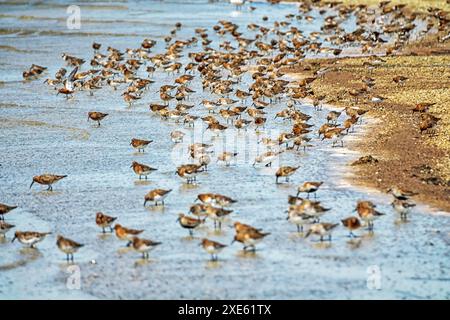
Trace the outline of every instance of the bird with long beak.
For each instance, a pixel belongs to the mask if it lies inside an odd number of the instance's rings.
[[[35,182],[42,185],[46,185],[48,186],[47,191],[53,191],[52,185],[58,181],[66,177],[67,177],[67,175],[63,175],[45,174],[41,174],[43,175],[34,176],[30,188],[31,190],[31,188]]]
[[[203,218],[203,220],[192,217],[190,217],[181,213],[180,213],[177,219],[177,222],[179,222],[180,226],[186,229],[188,229],[189,233],[190,236],[193,237],[193,230],[200,226],[205,221]]]
[[[109,115],[106,113],[98,112],[92,111],[94,112],[88,112],[88,122],[90,118],[91,120],[96,121],[97,121],[99,127],[100,125],[100,121],[104,119],[104,118]]]
[[[410,201],[406,200],[395,199],[391,204],[395,211],[399,213],[400,215],[401,220],[405,221],[407,220],[407,216],[409,212],[412,207],[416,206],[416,204]]]
[[[237,153],[228,152],[224,152],[220,154],[219,154],[217,158],[217,162],[221,161],[225,163],[226,166],[230,166],[231,161],[239,154]]]
[[[51,234],[51,232],[42,232],[26,231],[20,232],[22,231],[16,231],[14,237],[11,242],[13,242],[17,239],[22,244],[30,246],[31,248],[35,248],[35,245],[40,242],[44,240],[47,235]]]
[[[231,198],[231,197],[220,194],[210,193],[205,193],[201,194],[198,194],[197,199],[206,204],[216,205],[222,207],[228,206],[232,204],[237,202],[238,201]]]
[[[379,212],[375,209],[376,207],[377,206],[370,201],[358,201],[357,204],[356,209],[355,209],[358,213],[359,217],[363,220],[367,222],[369,231],[373,232],[374,222],[374,220],[385,214],[380,212]]]
[[[236,232],[236,233],[250,231],[257,231],[261,232],[262,230],[261,228],[257,228],[248,224],[246,224],[236,221],[233,225]]]
[[[304,225],[311,224],[313,221],[315,217],[312,216],[305,213],[304,210],[299,210],[300,206],[296,205],[291,205],[288,210],[288,215],[287,220],[291,223],[297,226],[297,232],[299,233],[303,232]]]
[[[353,232],[353,231],[358,229],[361,227],[361,223],[359,219],[356,217],[350,217],[346,218],[341,220],[341,221],[344,227],[345,227],[350,231],[349,236],[350,237],[357,237]]]
[[[131,229],[124,227],[123,228],[120,224],[116,224],[113,229],[115,230],[115,233],[118,239],[125,241],[127,241],[127,248],[131,243],[134,237],[142,233],[144,230]]]
[[[393,188],[388,189],[387,193],[390,194],[392,194],[396,199],[401,200],[408,200],[409,198],[409,197],[417,195],[418,193],[406,190],[403,190],[395,186],[391,187]]]
[[[157,170],[157,169],[144,164],[133,161],[130,167],[131,168],[132,168],[135,173],[139,176],[139,180],[141,180],[141,177],[144,176],[145,178],[145,180],[147,180],[147,176],[152,173],[152,172]]]
[[[196,177],[198,173],[203,171],[202,167],[201,165],[193,164],[185,164],[187,165],[182,165],[178,167],[175,173],[182,178],[187,180],[187,184],[191,184],[195,182],[196,181]]]
[[[298,198],[299,194],[303,192],[307,193],[307,197],[309,200],[309,195],[312,193],[314,193],[315,198],[317,197],[316,194],[316,192],[320,187],[323,183],[324,182],[304,182],[303,185],[299,186],[298,189],[297,196]]]
[[[142,253],[142,258],[144,259],[148,259],[149,257],[149,251],[153,250],[155,247],[161,244],[161,242],[156,242],[151,240],[134,237],[130,243],[135,251]]]
[[[277,170],[275,174],[276,176],[276,181],[277,185],[279,183],[279,179],[280,177],[284,177],[286,178],[286,182],[289,182],[289,177],[295,173],[297,169],[299,169],[300,166],[295,167],[287,166],[282,166]]]
[[[164,200],[172,190],[172,189],[167,190],[161,189],[154,189],[147,193],[144,198],[144,206],[146,206],[146,203],[149,201],[153,201],[156,207],[157,206],[159,201],[164,207]]]
[[[4,220],[4,215],[5,215],[11,211],[17,208],[17,206],[12,206],[1,203],[0,204],[0,221]]]
[[[102,232],[105,233],[105,229],[108,228],[109,228],[111,233],[113,232],[113,230],[112,226],[113,222],[117,220],[117,217],[112,217],[105,214],[101,212],[97,212],[96,215],[96,223],[101,229],[102,227]]]
[[[77,249],[79,249],[85,245],[79,243],[75,241],[64,237],[60,235],[57,236],[57,241],[56,243],[59,249],[66,254],[66,260],[74,262],[74,258],[73,254],[79,250]]]
[[[7,232],[16,226],[14,225],[12,225],[4,221],[0,220],[0,238],[4,238],[5,237]]]
[[[144,152],[146,147],[151,143],[154,141],[152,140],[145,140],[134,138],[133,138],[130,143],[131,146],[136,149],[137,149],[139,153],[142,149],[142,152]]]
[[[211,261],[217,261],[218,259],[218,253],[219,253],[227,246],[218,242],[214,241],[204,238],[200,244],[203,248],[205,251],[211,255]]]
[[[231,244],[232,244],[237,241],[238,242],[242,243],[244,245],[243,250],[246,251],[249,247],[253,253],[256,249],[256,244],[260,243],[266,236],[270,235],[270,233],[265,233],[254,229],[250,229],[248,230],[236,233],[233,240]]]
[[[311,225],[308,231],[305,236],[305,238],[308,238],[311,234],[315,234],[319,236],[320,236],[320,241],[322,242],[325,236],[328,236],[328,241],[332,242],[331,241],[332,237],[331,234],[332,230],[338,226],[338,224],[326,223],[316,223],[312,225]]]

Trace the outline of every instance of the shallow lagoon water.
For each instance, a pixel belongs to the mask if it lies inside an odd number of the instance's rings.
[[[209,28],[219,20],[229,20],[241,25],[240,31],[247,33],[246,25],[253,22],[269,27],[287,14],[296,12],[295,5],[254,3],[257,10],[236,12],[233,6],[223,2],[211,3],[204,1],[123,1],[102,3],[80,2],[82,18],[81,30],[68,30],[65,23],[67,3],[57,2],[22,4],[0,3],[0,43],[0,131],[0,201],[20,206],[5,218],[19,230],[53,231],[52,235],[38,245],[38,250],[24,249],[17,243],[10,243],[12,233],[0,245],[0,297],[5,299],[26,298],[114,298],[189,299],[238,298],[290,299],[313,298],[376,298],[417,299],[450,297],[449,232],[448,216],[429,213],[427,208],[417,207],[407,223],[400,223],[396,214],[389,205],[389,197],[342,183],[344,164],[358,155],[335,148],[311,135],[313,147],[304,152],[288,151],[281,156],[280,164],[301,166],[289,183],[276,186],[272,168],[255,169],[242,157],[229,168],[213,162],[209,171],[198,176],[198,185],[188,186],[173,173],[185,147],[173,146],[169,133],[182,125],[162,121],[148,110],[148,104],[160,102],[156,91],[159,85],[172,83],[176,76],[158,72],[152,77],[156,81],[138,103],[128,108],[117,91],[105,88],[90,96],[84,91],[67,101],[41,82],[46,78],[22,83],[21,73],[33,63],[49,67],[49,78],[64,64],[59,55],[63,52],[89,59],[93,40],[119,49],[136,48],[145,36],[159,41],[153,52],[164,51],[163,39],[177,21],[184,25],[176,39],[189,39],[198,27]],[[352,214],[357,199],[373,200],[386,215],[375,222],[375,234],[371,237],[362,229],[360,240],[350,241],[344,228],[339,227],[333,235],[333,243],[323,244],[297,235],[295,226],[286,221],[287,198],[302,181],[327,181],[317,196],[325,206],[333,208],[321,220],[335,222]],[[175,222],[178,212],[186,213],[198,193],[217,192],[237,199],[232,216],[219,233],[213,231],[211,222],[196,232],[194,240]],[[164,243],[152,252],[148,262],[139,259],[139,254],[129,250],[112,235],[101,235],[93,217],[98,210],[117,217],[123,226],[146,229],[143,236]],[[198,245],[200,238],[208,237],[229,245],[235,232],[231,226],[234,219],[257,226],[271,233],[259,246],[255,254],[244,254],[239,244],[231,245],[220,255],[220,261],[214,264]],[[72,276],[62,254],[56,247],[55,234],[62,234],[87,245],[75,256],[76,266],[80,267],[81,287],[76,289],[66,283]],[[40,186],[29,187],[32,176],[45,172],[70,175],[54,186],[54,192],[48,193]],[[143,195],[153,188],[173,189],[164,208],[143,207]],[[281,120],[272,121],[274,114],[286,106],[284,100],[270,108],[265,133],[287,131],[288,125]],[[139,181],[129,167],[133,159],[159,169],[145,181]],[[193,114],[204,115],[205,111],[199,104],[200,100],[218,98],[203,92],[196,80],[191,86],[197,91],[187,103],[196,103]],[[133,137],[154,139],[144,154],[138,154],[128,144]],[[305,103],[300,110],[313,116],[310,122],[317,127],[325,118],[327,110],[317,111]],[[322,17],[313,11],[315,23],[292,22],[306,34],[320,29]],[[110,113],[100,128],[87,120],[87,112],[94,110]],[[241,131],[236,148],[241,148],[246,135]],[[218,140],[206,133],[205,141],[215,141],[220,151]],[[344,26],[352,31],[354,19],[349,19]],[[246,150],[253,156],[258,144]],[[216,46],[219,38],[208,31]],[[260,20],[265,14],[271,17],[267,23]],[[184,128],[188,135],[193,135],[193,129]],[[356,133],[361,135],[363,126],[359,126]],[[201,51],[200,46],[188,50]]]

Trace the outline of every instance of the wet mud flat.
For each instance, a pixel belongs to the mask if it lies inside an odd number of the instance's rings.
[[[289,183],[275,185],[274,168],[254,168],[244,157],[229,167],[213,162],[207,172],[200,174],[196,185],[186,185],[173,173],[187,143],[175,147],[169,137],[171,131],[180,128],[178,123],[164,122],[148,110],[148,104],[159,100],[157,85],[152,85],[141,101],[128,108],[118,92],[105,87],[91,96],[84,92],[67,101],[39,80],[22,83],[21,72],[33,62],[49,67],[49,74],[54,74],[63,64],[59,54],[65,51],[88,59],[93,40],[121,49],[138,47],[143,37],[154,37],[159,43],[154,52],[164,51],[162,39],[178,20],[184,25],[177,37],[188,38],[196,27],[210,27],[222,18],[243,25],[257,21],[263,25],[262,16],[268,15],[272,18],[266,25],[296,10],[292,4],[270,6],[264,3],[255,3],[256,10],[237,12],[226,3],[209,4],[203,1],[185,2],[155,2],[119,4],[127,9],[102,8],[104,19],[122,21],[108,25],[87,22],[78,33],[69,36],[61,19],[51,23],[9,17],[18,15],[65,18],[65,6],[24,7],[1,5],[9,16],[0,20],[2,28],[23,30],[19,35],[2,34],[2,43],[30,53],[1,50],[0,85],[0,143],[2,150],[0,165],[1,201],[20,206],[5,218],[19,230],[53,231],[34,251],[10,242],[11,234],[0,243],[0,297],[5,299],[26,298],[196,299],[231,298],[241,299],[362,298],[424,299],[429,298],[448,299],[450,293],[449,250],[449,223],[447,217],[419,208],[412,213],[409,221],[402,223],[391,208],[388,197],[342,183],[340,165],[345,165],[351,156],[312,135],[311,149],[283,153],[279,161],[282,165],[301,165]],[[286,221],[287,197],[295,193],[298,184],[307,181],[326,181],[317,198],[332,210],[323,217],[323,221],[337,221],[351,214],[358,199],[371,199],[387,215],[376,221],[374,235],[360,229],[360,238],[349,240],[346,229],[338,227],[330,245],[297,234],[295,226]],[[219,233],[213,230],[211,220],[195,232],[193,240],[176,222],[177,213],[186,213],[198,193],[217,192],[239,200],[232,208],[234,212]],[[150,253],[150,261],[144,261],[113,234],[101,234],[93,219],[98,210],[117,217],[124,226],[145,229],[143,237],[161,241],[162,245]],[[258,247],[255,253],[244,253],[240,244],[230,244],[234,234],[233,221],[249,223],[272,233]],[[55,247],[57,233],[86,244],[75,257],[75,265],[67,265],[64,255]],[[56,184],[52,193],[39,186],[29,189],[32,176],[45,172],[68,174],[67,178]],[[143,207],[143,196],[153,188],[173,189],[164,208]],[[204,236],[229,245],[222,253],[218,262],[212,262],[198,244]],[[134,160],[159,168],[146,180],[139,181],[129,167]],[[197,104],[192,114],[204,115],[206,111],[197,105],[200,100],[214,98],[195,81],[192,88],[197,91],[188,102]],[[311,122],[317,130],[329,110],[316,111],[309,103],[298,105],[299,110],[312,116]],[[137,153],[128,145],[132,137],[148,138],[154,140],[145,153]],[[93,110],[110,113],[100,127],[86,120],[86,113]],[[157,71],[152,79],[158,84],[172,83],[177,76]],[[274,134],[283,130],[286,124],[279,120],[270,122],[264,131]],[[284,100],[267,110],[269,119],[286,106]],[[300,21],[299,26],[307,33],[320,28],[320,23],[310,24]],[[199,125],[194,129],[183,128],[188,136],[197,137],[203,133]],[[232,144],[240,149],[247,134],[232,132],[238,143]],[[93,19],[100,9],[81,8],[85,15]],[[204,141],[214,141],[220,152],[221,140],[206,133]],[[259,145],[253,145],[246,151],[252,155]],[[247,75],[242,86],[252,80]],[[93,38],[85,34],[97,32]]]

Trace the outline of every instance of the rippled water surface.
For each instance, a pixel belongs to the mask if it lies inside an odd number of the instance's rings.
[[[19,230],[53,231],[52,235],[38,245],[38,250],[22,248],[19,243],[11,243],[12,231],[0,244],[0,298],[199,298],[288,298],[450,298],[449,221],[447,216],[430,214],[418,206],[407,223],[401,223],[389,205],[390,197],[356,189],[343,182],[344,164],[358,156],[345,150],[336,150],[313,135],[309,151],[285,151],[280,160],[281,164],[302,166],[288,184],[275,185],[274,168],[253,169],[250,160],[241,159],[228,168],[213,161],[208,172],[198,176],[198,185],[188,186],[173,173],[180,157],[187,156],[185,146],[174,147],[168,134],[182,125],[163,121],[148,110],[149,102],[159,103],[158,85],[173,83],[176,76],[157,71],[152,79],[157,80],[138,103],[128,108],[118,92],[106,87],[90,96],[84,91],[68,101],[42,82],[64,65],[60,55],[64,52],[87,59],[91,58],[93,41],[122,50],[139,47],[143,38],[153,38],[159,42],[153,52],[164,52],[164,38],[178,21],[184,26],[177,34],[177,40],[193,37],[195,28],[209,28],[219,20],[228,20],[240,24],[243,33],[249,33],[245,25],[254,22],[271,28],[274,21],[297,11],[295,5],[255,3],[256,11],[245,10],[238,12],[226,2],[172,1],[80,2],[82,18],[81,30],[68,30],[65,24],[67,3],[61,2],[0,3],[0,202],[19,205],[5,218]],[[324,205],[333,209],[323,217],[324,221],[336,222],[351,214],[358,199],[373,200],[386,215],[375,222],[375,234],[371,236],[364,230],[358,231],[363,237],[350,242],[346,230],[339,226],[330,245],[299,237],[294,226],[286,221],[287,198],[304,181],[326,181],[317,195]],[[193,240],[176,222],[177,213],[186,212],[198,193],[217,192],[237,199],[233,213],[221,232],[214,232],[210,221],[196,233]],[[148,262],[139,259],[139,254],[129,250],[112,235],[101,235],[93,217],[98,210],[117,217],[123,226],[146,229],[143,236],[164,243],[152,252]],[[200,238],[207,237],[230,245],[234,232],[232,226],[234,219],[257,226],[271,233],[259,246],[255,254],[244,254],[236,243],[224,249],[217,264],[210,262],[207,254],[198,246]],[[61,234],[86,244],[74,258],[81,275],[81,289],[66,284],[71,271],[55,244],[55,234]],[[46,172],[69,175],[54,186],[54,192],[46,192],[41,185],[28,189],[32,176]],[[143,207],[143,196],[153,188],[173,189],[164,208]],[[289,123],[273,119],[275,113],[285,107],[284,99],[268,110],[266,133],[289,130]],[[188,103],[196,103],[191,114],[206,115],[200,100],[218,98],[202,91],[198,78],[190,87],[197,91]],[[22,82],[22,72],[32,63],[47,66],[50,72],[38,81]],[[148,181],[139,181],[129,167],[133,159],[157,168]],[[292,22],[306,34],[320,29],[324,17],[313,11],[315,22],[296,21]],[[143,155],[135,153],[128,143],[134,137],[155,140]],[[313,116],[310,122],[318,128],[328,111],[316,111],[305,103],[300,110]],[[110,113],[99,128],[87,120],[86,113],[93,110]],[[241,150],[246,134],[237,132],[236,148]],[[204,140],[213,142],[219,152],[221,144],[207,133]],[[343,24],[350,31],[355,29],[353,17]],[[217,48],[219,39],[209,30],[212,46]],[[243,80],[242,89],[252,80],[247,75]],[[370,286],[379,274],[380,286]],[[188,49],[197,52],[203,49],[199,46]],[[261,21],[264,14],[270,17],[268,22]],[[247,150],[254,155],[257,145]],[[194,131],[184,127],[189,137]],[[362,134],[360,125],[354,137]],[[188,61],[186,50],[182,62]]]

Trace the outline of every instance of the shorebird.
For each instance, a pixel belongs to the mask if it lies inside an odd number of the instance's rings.
[[[187,165],[182,165],[178,167],[177,166],[176,174],[180,177],[187,180],[187,183],[190,184],[196,181],[196,177],[198,173],[202,171],[201,167],[203,167],[201,165],[193,164],[185,164]]]
[[[227,246],[218,242],[214,241],[205,238],[203,239],[200,245],[201,245],[205,251],[211,255],[211,260],[213,261],[217,261],[218,259],[218,253],[219,253]]]
[[[300,206],[298,206],[293,205],[289,207],[287,220],[291,223],[297,226],[297,231],[298,233],[303,232],[303,226],[307,224],[311,224],[313,221],[314,217],[304,213],[304,210],[298,210]]]
[[[204,171],[208,171],[208,165],[210,164],[211,160],[210,156],[207,154],[203,154],[198,157],[199,164],[200,166],[204,168],[203,169]]]
[[[326,139],[334,139],[332,143],[332,147],[335,147],[338,142],[340,141],[342,147],[344,146],[343,137],[342,137],[344,129],[346,128],[335,127],[337,128],[333,128],[329,129],[323,133],[323,136],[322,141]]]
[[[102,232],[105,233],[105,228],[109,228],[111,233],[113,230],[112,225],[115,220],[116,222],[117,217],[113,217],[106,215],[105,214],[101,212],[97,212],[96,215],[96,223],[101,229],[102,227]]]
[[[256,156],[253,165],[254,168],[256,165],[256,164],[260,163],[267,167],[271,167],[272,163],[283,151],[268,151],[258,156]]]
[[[142,258],[144,259],[148,259],[149,257],[149,251],[153,250],[155,247],[161,244],[161,242],[156,242],[151,240],[139,238],[137,237],[133,237],[132,241],[129,243],[132,245],[133,249],[140,253],[142,253]]]
[[[421,113],[421,120],[419,124],[420,133],[422,134],[425,133],[429,133],[434,134],[435,132],[435,127],[441,119],[430,114],[425,113]]]
[[[232,204],[237,202],[237,200],[235,200],[230,197],[224,195],[212,193],[205,193],[201,194],[198,194],[197,199],[206,204],[216,205],[222,207],[228,206]]]
[[[320,187],[323,183],[324,182],[304,182],[303,185],[299,186],[298,188],[297,197],[298,197],[300,193],[305,192],[307,193],[307,198],[309,198],[310,193],[314,193],[314,197],[316,198],[316,192]]]
[[[321,135],[322,135],[330,129],[338,127],[337,126],[337,124],[332,124],[327,123],[323,124],[320,128],[319,127],[318,134],[319,139]]]
[[[32,64],[32,65],[29,69],[24,71],[22,75],[25,80],[32,80],[38,78],[46,69],[47,71],[47,67],[40,66],[38,65]]]
[[[0,220],[0,237],[5,237],[7,232],[16,226],[14,225],[12,225],[2,220]]]
[[[350,217],[346,218],[341,220],[341,221],[344,226],[350,231],[349,236],[350,237],[356,237],[356,236],[353,232],[353,231],[358,229],[361,227],[361,223],[359,219],[356,217]]]
[[[66,260],[69,261],[69,260],[73,262],[74,258],[73,254],[79,250],[80,248],[84,246],[84,245],[70,239],[64,237],[60,235],[57,236],[57,241],[56,243],[59,249],[66,254]]]
[[[33,180],[30,186],[30,189],[35,182],[42,185],[48,185],[47,191],[53,191],[52,185],[58,181],[66,177],[67,177],[67,175],[63,175],[45,174],[41,174],[43,175],[35,176],[34,175]]]
[[[75,67],[69,75],[63,82],[64,86],[63,88],[58,89],[58,93],[56,94],[64,94],[68,100],[69,96],[72,96],[75,91],[74,90],[74,86],[75,76],[78,70],[78,67]]]
[[[404,85],[409,78],[401,75],[397,76],[396,75],[393,79],[394,82],[400,85]]]
[[[228,127],[223,125],[219,123],[210,123],[206,129],[206,130],[210,130],[217,135],[218,135],[223,131],[227,129]]]
[[[128,241],[127,246],[129,246],[133,240],[134,237],[142,233],[144,230],[131,229],[124,227],[123,228],[120,224],[116,224],[114,227],[115,233],[118,239],[122,240],[123,241]]]
[[[144,176],[145,178],[145,180],[147,180],[147,176],[152,172],[158,170],[155,168],[153,168],[147,165],[139,163],[135,161],[133,161],[130,167],[134,169],[132,170],[139,176],[139,180],[141,180],[141,177]]]
[[[373,232],[374,223],[373,223],[375,219],[379,218],[380,216],[384,215],[383,213],[379,212],[375,209],[376,206],[370,201],[359,201],[357,202],[356,211],[357,211],[360,218],[366,222],[367,222],[369,231]]]
[[[193,230],[199,226],[205,221],[203,220],[187,216],[181,213],[178,216],[177,223],[178,221],[182,228],[188,229],[190,236],[193,237]]]
[[[406,200],[395,199],[391,204],[395,211],[399,213],[400,215],[401,220],[407,221],[407,216],[409,212],[412,207],[416,206],[416,204],[410,201]]]
[[[204,100],[202,100],[201,104],[203,104],[203,106],[207,109],[209,113],[214,112],[215,108],[219,105],[218,104],[212,101]]]
[[[281,177],[285,177],[286,178],[286,182],[289,182],[289,176],[290,176],[295,173],[299,166],[298,167],[286,166],[281,166],[276,172],[276,181],[277,185],[279,183],[278,179]]]
[[[238,10],[244,5],[246,0],[230,0],[230,3],[235,5],[236,6],[236,10]]]
[[[235,128],[239,130],[244,129],[246,130],[248,126],[252,123],[252,121],[244,119],[237,119],[234,124]]]
[[[0,221],[4,220],[4,215],[5,215],[11,211],[17,208],[17,206],[11,206],[1,203],[0,204]]]
[[[422,102],[424,103],[418,103],[412,110],[413,114],[415,112],[423,113],[428,111],[430,107],[434,106],[437,103],[428,103]]]
[[[144,152],[146,147],[151,143],[154,141],[152,140],[145,140],[134,138],[133,138],[130,143],[131,146],[133,146],[133,148],[137,149],[139,153],[142,149],[142,152]]]
[[[11,242],[14,242],[16,238],[21,243],[25,245],[29,245],[31,248],[35,248],[35,245],[43,240],[44,240],[47,235],[51,234],[51,232],[42,232],[26,231],[20,232],[22,231],[16,231],[14,237]]]
[[[256,244],[257,244],[263,240],[266,236],[270,235],[270,233],[266,233],[259,231],[255,229],[251,229],[239,232],[236,233],[232,242],[232,245],[235,241],[240,242],[244,245],[243,250],[246,251],[250,247],[253,252],[256,250]]]
[[[233,226],[236,232],[236,233],[252,231],[259,232],[257,231],[262,232],[262,230],[261,228],[257,228],[248,224],[245,224],[237,221],[235,222],[234,222]]]
[[[177,130],[173,131],[172,131],[170,135],[171,137],[172,142],[177,143],[179,143],[183,142],[183,138],[185,134],[184,132]]]
[[[396,199],[401,200],[408,200],[409,198],[409,197],[417,195],[418,193],[406,190],[403,190],[395,186],[392,186],[387,192],[388,194],[392,194]]]
[[[257,117],[254,119],[255,127],[255,131],[257,131],[259,127],[263,127],[263,129],[267,119],[263,117]]]
[[[109,115],[106,113],[98,112],[92,111],[94,112],[88,112],[88,120],[90,119],[94,121],[97,121],[99,127],[100,125],[100,121],[105,118],[105,117]]]
[[[222,152],[224,153],[219,154],[217,158],[218,163],[220,161],[224,162],[226,166],[230,166],[230,163],[234,157],[235,158],[238,154],[239,153],[226,152]]]
[[[134,95],[130,93],[125,92],[121,95],[123,96],[123,100],[127,103],[129,107],[131,107],[132,103],[137,100],[141,99],[141,97],[140,96]]]
[[[233,210],[227,210],[223,208],[219,208],[215,207],[209,205],[209,206],[206,207],[206,215],[214,221],[214,229],[219,228],[217,229],[221,229],[222,223],[225,218],[233,212]]]
[[[92,45],[92,48],[96,51],[100,50],[101,46],[101,44],[99,43],[94,42]]]
[[[147,193],[144,198],[144,207],[148,201],[150,201],[154,202],[154,206],[158,206],[158,202],[161,202],[162,206],[164,206],[164,200],[172,190],[171,189],[167,190],[161,189],[154,189]]]
[[[327,116],[326,119],[327,119],[327,123],[331,123],[329,122],[336,124],[338,119],[340,116],[342,112],[343,111],[330,111]]]
[[[331,241],[332,237],[331,234],[332,230],[338,226],[338,224],[326,223],[316,223],[311,225],[307,233],[306,232],[305,238],[309,237],[311,234],[315,234],[319,236],[320,236],[320,240],[322,243],[324,236],[328,236],[328,241]]]
[[[321,216],[331,209],[323,207],[318,201],[310,201],[309,199],[305,199],[297,197],[295,197],[295,201],[293,202],[291,201],[294,199],[289,199],[291,204],[292,203],[294,203],[294,207],[292,209],[297,211],[297,212],[306,214],[310,216],[314,217],[314,222],[319,222]],[[297,201],[300,201],[300,204],[297,204]]]

